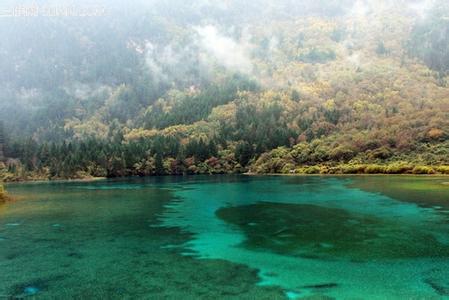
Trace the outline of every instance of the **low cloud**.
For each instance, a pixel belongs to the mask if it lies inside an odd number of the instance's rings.
[[[191,77],[193,71],[191,67],[198,67],[198,57],[197,52],[193,44],[183,46],[175,44],[170,44],[162,46],[160,45],[156,45],[148,41],[145,44],[145,56],[146,64],[156,82],[166,82],[184,80]]]
[[[163,69],[163,65],[168,63],[164,61],[164,57],[166,57],[166,51],[162,50],[161,52],[157,50],[156,46],[152,42],[147,42],[145,45],[146,57],[145,55],[146,64],[150,71],[153,78],[156,82],[167,80],[167,74],[164,73]],[[174,59],[169,59],[172,61]]]
[[[241,38],[237,40],[220,32],[215,26],[210,25],[192,27],[189,39],[178,42],[173,41],[165,45],[157,44],[150,41],[145,41],[141,47],[136,43],[130,44],[135,51],[144,55],[146,64],[155,82],[163,82],[167,83],[181,81],[194,84],[200,77],[209,78],[214,75],[214,70],[217,66],[221,66],[231,72],[238,72],[249,75],[253,73],[253,65],[250,58],[253,47],[249,40],[249,34],[243,33]]]
[[[362,0],[357,0],[349,11],[348,15],[351,17],[361,18],[365,17],[369,14],[370,10],[370,6],[367,2]]]
[[[408,5],[409,9],[411,9],[416,15],[422,19],[426,18],[430,9],[435,5],[435,1],[433,0],[419,0],[415,1],[411,1]]]
[[[199,37],[199,45],[200,49],[210,56],[219,64],[233,71],[237,71],[248,74],[252,72],[253,68],[250,57],[250,45],[244,41],[237,41],[232,38],[222,34],[219,31],[214,25],[207,25],[202,27],[195,27],[195,30]]]

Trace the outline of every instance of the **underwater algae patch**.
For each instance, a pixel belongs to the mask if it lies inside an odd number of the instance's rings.
[[[449,257],[449,246],[440,242],[431,234],[418,228],[410,228],[410,224],[404,224],[371,216],[351,213],[339,208],[330,208],[307,204],[289,204],[262,202],[256,204],[233,207],[222,208],[217,211],[217,216],[228,223],[236,225],[244,232],[246,239],[241,246],[256,251],[271,251],[279,254],[314,259],[325,259],[334,260],[338,258],[345,258],[355,261],[360,261],[378,259],[385,259],[439,257]]]

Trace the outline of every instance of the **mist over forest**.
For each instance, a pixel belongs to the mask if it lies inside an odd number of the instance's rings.
[[[34,2],[6,1],[1,6],[14,14],[0,17],[0,115],[4,157],[1,174],[4,180],[18,180],[25,178],[65,178],[142,175],[254,172],[263,173],[449,173],[449,131],[449,2],[442,0],[415,0],[375,1],[323,0],[191,1],[171,0],[167,1],[75,1],[38,1]],[[69,7],[76,11],[98,10],[98,16],[63,15],[63,10]],[[37,7],[37,16],[14,15],[18,7]],[[41,15],[44,7],[59,7],[58,16]]]

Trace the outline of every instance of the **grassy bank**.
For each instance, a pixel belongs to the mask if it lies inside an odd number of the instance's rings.
[[[1,182],[0,184],[0,203],[3,202],[5,202],[10,199],[10,198],[7,193],[5,189],[3,184]]]
[[[93,176],[84,172],[77,172],[68,176],[63,177],[61,176],[51,176],[46,172],[33,171],[29,171],[15,172],[16,173],[9,172],[5,169],[0,169],[0,182],[27,182],[50,181],[62,180],[81,181],[87,181],[103,179],[107,177],[101,177]]]
[[[385,164],[348,164],[326,165],[301,166],[294,168],[284,168],[279,171],[281,172],[274,172],[272,173],[285,174],[402,174],[425,175],[449,175],[449,166],[439,166],[415,165],[402,162],[397,163]],[[253,173],[266,173],[264,172],[256,172]]]

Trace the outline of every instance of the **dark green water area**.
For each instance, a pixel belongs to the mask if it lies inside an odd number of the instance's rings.
[[[181,177],[136,178],[87,182],[65,182],[10,184],[7,190],[18,200],[0,205],[0,299],[28,298],[35,299],[427,299],[449,299],[449,177],[377,176],[297,176],[197,176]]]

